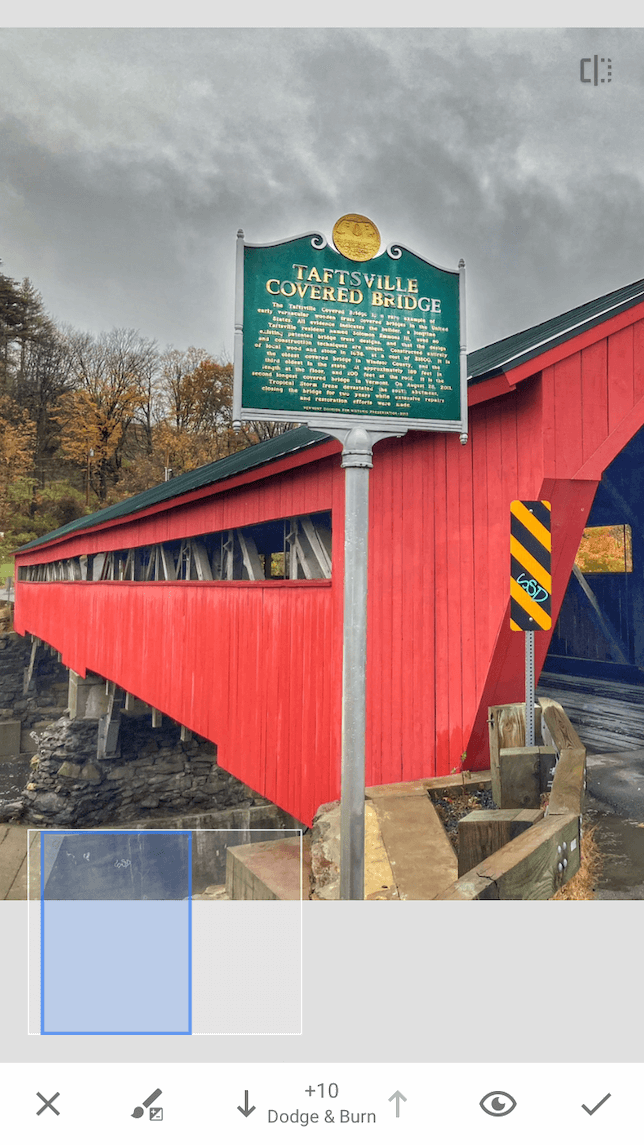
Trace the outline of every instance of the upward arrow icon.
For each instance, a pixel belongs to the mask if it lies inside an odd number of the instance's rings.
[[[396,1105],[396,1117],[398,1118],[400,1115],[400,1102],[401,1100],[405,1102],[407,1101],[406,1097],[398,1090],[388,1099],[390,1102],[395,1099]]]
[[[248,1101],[248,1092],[246,1089],[245,1094],[245,1103],[244,1107],[240,1106],[237,1107],[240,1112],[247,1118],[254,1111],[256,1107],[254,1105],[249,1108]]]

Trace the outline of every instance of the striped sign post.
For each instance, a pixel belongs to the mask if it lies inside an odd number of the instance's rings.
[[[512,631],[525,631],[526,723],[526,746],[535,746],[534,712],[535,692],[534,665],[534,632],[551,629],[551,503],[544,501],[516,501],[511,502],[511,603],[510,622]]]

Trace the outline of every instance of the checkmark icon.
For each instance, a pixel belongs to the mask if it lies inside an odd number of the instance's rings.
[[[584,1104],[582,1104],[582,1108],[591,1116],[610,1098],[611,1094],[608,1093],[600,1100],[596,1106],[591,1109]]]

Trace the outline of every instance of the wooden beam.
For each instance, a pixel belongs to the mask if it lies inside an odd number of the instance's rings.
[[[403,798],[422,795],[431,791],[437,794],[454,794],[460,791],[471,791],[481,789],[489,789],[491,785],[491,772],[488,770],[476,772],[464,772],[447,776],[430,777],[423,779],[392,784],[375,785],[366,789],[366,799],[373,799],[382,796]]]
[[[566,749],[574,748],[578,749],[584,746],[576,731],[572,726],[561,704],[546,697],[539,697],[539,703],[541,710],[541,729],[544,742],[556,748],[559,753]]]
[[[543,812],[539,809],[509,809],[505,810],[475,810],[461,819],[458,825],[458,870],[459,878],[491,856],[495,852],[528,829],[543,817]]]
[[[579,815],[548,815],[455,882],[451,887],[436,896],[440,900],[457,901],[490,900],[547,900],[578,871],[580,858]]]
[[[622,523],[626,523],[630,524],[639,520],[637,510],[628,503],[605,474],[600,483],[600,487],[604,489],[615,506],[619,511],[623,518],[623,522],[616,522],[617,524]]]
[[[330,534],[328,530],[323,531],[328,535],[323,538],[322,531],[318,532],[309,515],[303,515],[299,520],[301,531],[298,538],[302,547],[306,550],[307,544],[310,551],[310,556],[316,563],[319,570],[318,577],[326,579],[331,578],[331,553],[327,549],[326,544],[330,544]]]
[[[151,724],[152,728],[160,728],[162,725],[162,713],[156,709],[152,707],[151,714]]]
[[[556,768],[548,806],[548,815],[563,814],[581,814],[586,786],[586,752],[584,748],[578,749],[564,749],[561,755]]]
[[[165,580],[177,580],[177,571],[173,557],[169,550],[168,551],[162,543],[159,547],[162,568]]]
[[[120,715],[122,700],[117,694],[117,687],[112,681],[106,681],[106,690],[108,698],[107,714],[99,717],[98,725],[97,760],[116,758],[120,755],[120,745],[119,741],[121,720]]]
[[[499,755],[499,765],[492,778],[492,792],[494,801],[500,809],[519,808],[539,808],[541,792],[541,765],[539,747],[521,747],[501,748]]]
[[[424,900],[436,897],[442,889],[449,886],[457,874],[458,866],[456,856],[435,808],[426,795],[403,800],[395,798],[379,797],[373,800],[381,834],[400,899]]]
[[[248,573],[248,579],[254,581],[266,579],[265,575],[257,549],[256,543],[250,534],[242,529],[238,529],[237,534],[242,554],[243,563]]]
[[[493,795],[495,802],[501,806],[497,798],[501,791],[500,768],[500,749],[524,746],[526,737],[525,724],[525,703],[504,704],[488,708],[489,745]],[[540,729],[541,713],[539,706],[535,703],[535,729]]]
[[[33,674],[37,650],[40,643],[38,638],[32,636],[32,641],[30,653],[30,657],[28,667],[24,670],[23,683],[23,696],[27,695]]]
[[[197,574],[197,578],[201,581],[211,581],[213,577],[211,566],[205,546],[200,540],[192,539],[191,544],[192,557]]]
[[[630,664],[630,660],[619,636],[609,620],[603,614],[596,598],[586,579],[575,562],[572,571],[592,609],[591,615],[620,663],[625,664]]]

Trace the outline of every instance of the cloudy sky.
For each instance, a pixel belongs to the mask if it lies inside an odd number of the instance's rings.
[[[3,272],[16,279],[29,276],[55,319],[92,332],[130,326],[166,345],[203,347],[213,353],[233,352],[234,235],[241,225],[249,241],[267,242],[318,229],[330,237],[333,224],[344,213],[357,212],[373,218],[385,242],[399,241],[440,265],[453,266],[464,256],[468,274],[468,345],[472,350],[644,276],[644,29],[228,29],[224,28],[4,29],[0,29],[0,256]],[[579,59],[596,55],[612,61],[611,83],[581,84]]]

